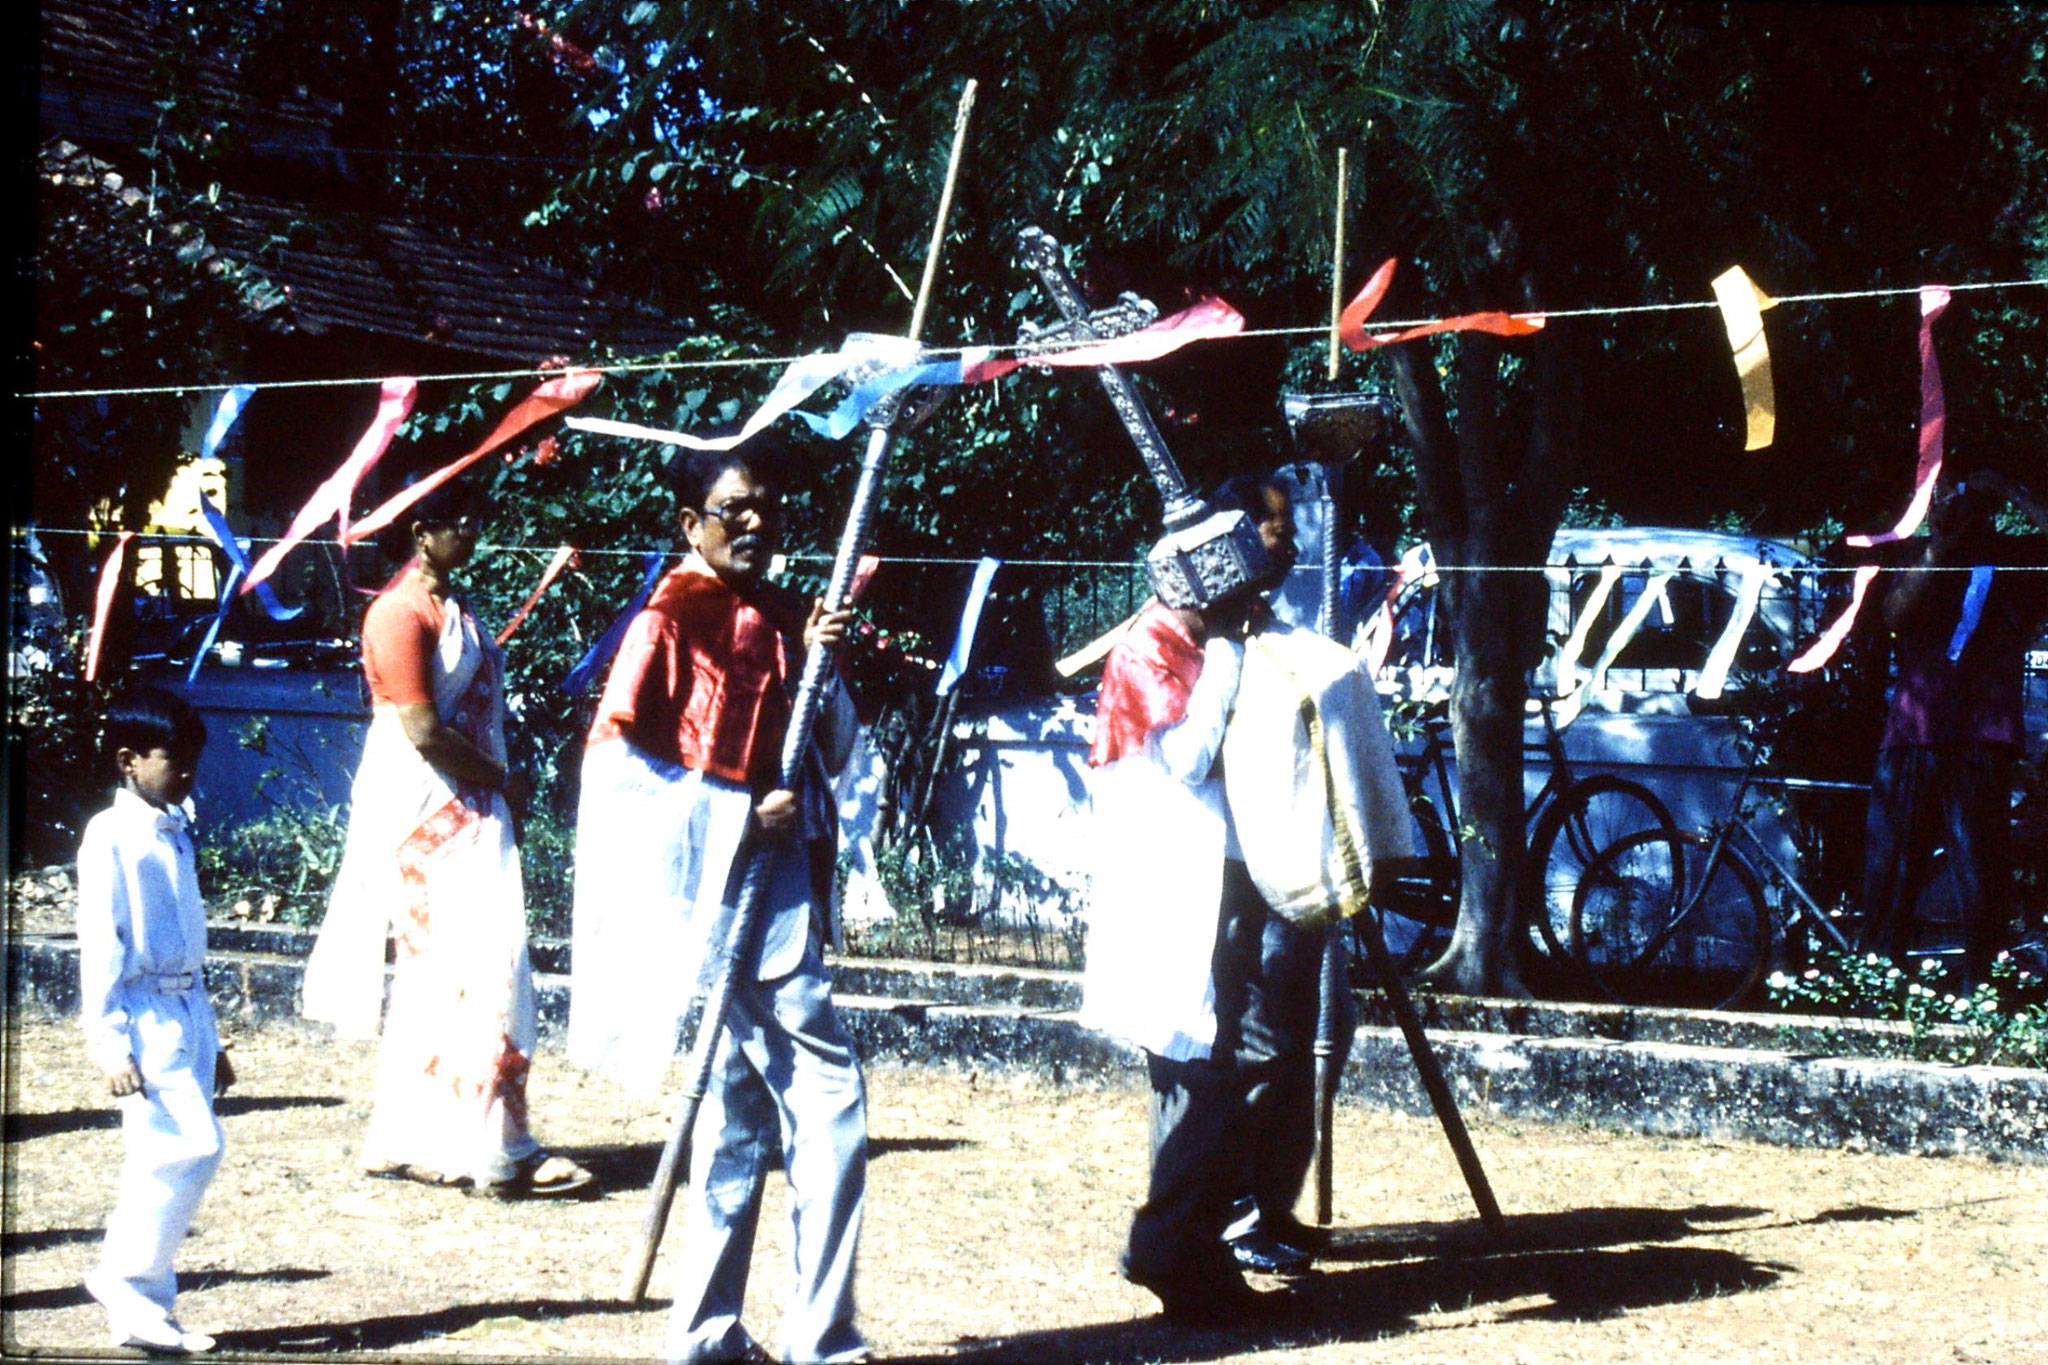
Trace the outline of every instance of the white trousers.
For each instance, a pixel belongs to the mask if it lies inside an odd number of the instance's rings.
[[[853,1273],[865,1191],[866,1133],[864,1087],[851,1042],[837,1020],[821,959],[811,947],[794,973],[771,981],[745,983],[735,991],[711,1080],[692,1135],[689,1202],[682,1231],[667,1346],[669,1359],[691,1365],[741,1358],[754,1344],[740,1322],[766,1170],[778,1140],[792,1193],[795,1285],[783,1321],[783,1358],[794,1363],[863,1359],[868,1348],[855,1326]]]
[[[212,1107],[218,1040],[212,1008],[202,987],[174,995],[132,988],[129,1002],[137,1065],[143,1079],[143,1091],[119,1100],[126,1154],[94,1284],[109,1300],[108,1313],[119,1322],[169,1317],[176,1293],[173,1257],[220,1162],[224,1139]]]

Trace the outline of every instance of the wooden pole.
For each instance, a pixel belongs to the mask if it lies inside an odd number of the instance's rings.
[[[643,1300],[658,1249],[667,1224],[687,1144],[708,1087],[715,1051],[737,983],[754,969],[772,858],[769,848],[746,846],[747,869],[729,937],[718,948],[722,966],[709,992],[689,1054],[685,1091],[658,1163],[650,1191],[649,1205],[622,1276],[621,1297],[630,1304]],[[827,611],[841,610],[851,595],[852,581],[871,526],[893,435],[891,424],[873,426],[825,598]],[[823,648],[808,651],[783,746],[781,779],[784,789],[796,786],[823,696],[830,655]],[[946,179],[909,332],[912,342],[920,336],[933,284],[976,85],[970,79],[961,99]]]
[[[952,203],[964,149],[967,128],[977,89],[977,80],[970,78],[966,83],[956,114],[956,121],[947,169],[908,334],[914,342],[921,337],[941,255],[945,229]]]
[[[1345,250],[1346,206],[1348,174],[1348,149],[1340,148],[1338,153],[1336,197],[1334,215],[1334,240],[1331,281],[1331,314],[1326,379],[1332,382],[1338,379],[1340,364],[1340,323],[1344,302],[1342,290]]]

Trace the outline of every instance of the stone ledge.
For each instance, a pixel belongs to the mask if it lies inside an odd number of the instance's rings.
[[[1430,1040],[1461,1105],[1496,1115],[1679,1137],[1738,1138],[1781,1144],[2048,1162],[2048,1072],[1808,1054],[1783,1048],[1738,1048],[1656,1038],[1549,1037],[1438,1028]],[[1057,1083],[1098,1083],[1130,1076],[1143,1066],[1137,1050],[1079,1026],[1071,1012],[1056,1005],[1072,997],[1066,973],[841,963],[839,1005],[845,1023],[866,1056],[922,1065],[1039,1074]],[[207,986],[221,1015],[246,1027],[295,1025],[302,959],[224,951],[208,959]],[[1371,1023],[1359,1029],[1343,1080],[1344,1091],[1367,1104],[1427,1114],[1427,1101],[1400,1033]],[[66,1016],[78,1010],[76,944],[66,937],[52,936],[8,943],[8,1007]],[[568,977],[543,971],[536,978],[544,1046],[559,1047],[567,1020]],[[1572,1009],[1434,997],[1427,1002],[1431,1017],[1506,1021],[1517,1011]],[[894,986],[928,986],[932,996],[979,996],[1016,992],[1054,1003],[1040,1008],[934,1000]],[[1620,1026],[1654,1032],[1632,1020]]]

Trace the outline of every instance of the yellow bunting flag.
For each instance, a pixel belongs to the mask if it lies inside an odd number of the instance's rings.
[[[1746,450],[1757,450],[1773,443],[1775,431],[1775,400],[1769,352],[1760,312],[1776,303],[1756,287],[1740,266],[1733,266],[1715,279],[1712,286],[1723,317],[1741,385],[1746,413]]]

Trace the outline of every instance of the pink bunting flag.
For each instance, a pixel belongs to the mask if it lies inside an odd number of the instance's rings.
[[[95,612],[89,635],[84,672],[84,681],[91,682],[96,679],[103,637],[113,601],[121,579],[126,550],[135,533],[125,530],[120,532],[102,570],[97,588]]]
[[[1919,291],[1921,318],[1918,343],[1921,366],[1921,405],[1918,455],[1913,496],[1903,517],[1890,532],[1847,536],[1848,545],[1867,547],[1904,539],[1914,534],[1927,513],[1943,463],[1945,427],[1945,397],[1932,335],[1933,325],[1952,299],[1949,289],[1929,285]]]
[[[478,447],[392,497],[351,528],[344,525],[339,538],[344,545],[353,544],[391,524],[411,506],[531,426],[583,401],[599,384],[602,374],[591,370],[573,370],[542,383],[506,415]]]
[[[1891,531],[1846,536],[1847,545],[1863,548],[1894,542],[1912,536],[1926,516],[1944,460],[1945,398],[1931,328],[1950,302],[1950,290],[1936,285],[1920,289],[1921,321],[1918,341],[1921,364],[1921,413],[1914,493],[1902,518]],[[1857,568],[1851,599],[1844,611],[1807,650],[1786,666],[1789,672],[1804,673],[1820,668],[1830,660],[1854,625],[1869,585],[1879,571],[1878,565]]]
[[[1434,321],[1395,332],[1368,334],[1364,327],[1388,291],[1397,263],[1391,258],[1384,262],[1339,317],[1339,337],[1350,350],[1362,351],[1442,333],[1476,331],[1511,337],[1531,334],[1543,328],[1546,318],[1541,314],[1512,314],[1496,311],[1478,312]]]
[[[346,542],[348,505],[363,474],[381,458],[417,399],[417,381],[409,377],[393,377],[383,381],[377,414],[347,459],[313,494],[294,519],[283,538],[264,552],[238,590],[245,594],[270,576],[284,557],[315,529],[330,519],[337,520]]]
[[[532,592],[494,639],[502,647],[528,616],[541,597],[566,567],[576,560],[578,554],[574,546],[565,544],[558,549]]]
[[[848,589],[845,605],[849,608],[856,604],[868,585],[881,562],[879,556],[872,554],[863,554],[858,558]]]
[[[1787,665],[1787,672],[1802,673],[1816,670],[1825,665],[1837,651],[1853,626],[1870,583],[1880,571],[1880,565],[1866,565],[1856,568],[1850,604],[1841,614],[1808,649]]]

